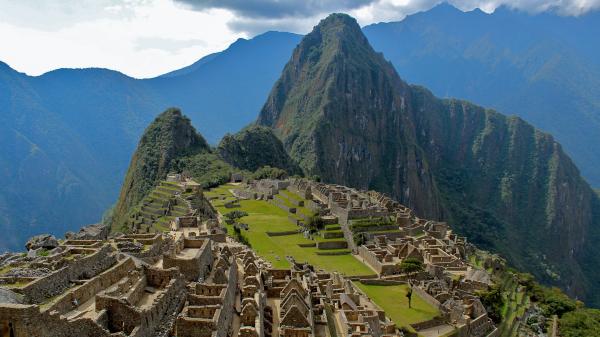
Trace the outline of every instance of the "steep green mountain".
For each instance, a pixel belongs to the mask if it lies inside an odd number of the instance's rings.
[[[233,166],[250,171],[255,171],[261,167],[268,166],[280,168],[285,170],[290,174],[302,173],[285,150],[283,145],[270,128],[254,125],[252,125],[233,135],[229,134],[225,135],[217,147],[217,151],[221,158]]]
[[[233,135],[227,135],[216,149],[211,149],[205,140],[192,125],[190,119],[182,114],[179,109],[170,108],[159,115],[145,130],[134,153],[122,187],[119,198],[112,215],[113,230],[120,230],[130,217],[132,211],[139,210],[140,201],[148,197],[154,189],[166,184],[164,181],[169,173],[183,173],[190,176],[204,188],[209,188],[223,184],[229,181],[233,172],[241,172],[250,178],[253,174],[268,177],[301,173],[300,169],[290,158],[279,139],[275,136],[270,128],[259,126],[251,126]]]
[[[399,94],[406,93],[410,88],[395,75],[393,67],[381,56],[374,52],[354,20],[346,15],[332,15],[326,19],[301,41],[274,87],[258,119],[259,124],[273,126],[291,155],[308,175],[317,175],[324,180],[364,188],[393,191],[408,205],[421,213],[440,217],[443,213],[431,172],[425,160],[425,155],[417,145],[414,127],[405,112],[408,103]]]
[[[121,222],[131,207],[139,202],[160,181],[166,179],[167,174],[174,169],[173,162],[179,158],[205,152],[209,152],[210,148],[202,136],[198,134],[187,117],[183,116],[180,110],[171,108],[167,110],[158,116],[147,128],[141,138],[132,159],[124,181],[114,213],[115,223]]]
[[[600,303],[594,291],[600,289],[595,268],[600,266],[594,246],[598,227],[594,213],[597,198],[559,144],[549,135],[539,131],[517,117],[508,117],[463,101],[438,99],[424,88],[408,85],[401,80],[390,63],[372,49],[354,19],[338,13],[325,19],[301,41],[274,87],[258,118],[258,124],[273,127],[289,152],[307,174],[319,176],[326,181],[387,192],[425,217],[447,220],[461,232],[483,247],[501,252],[518,268],[530,271],[545,282],[560,285],[570,293],[595,303]]]

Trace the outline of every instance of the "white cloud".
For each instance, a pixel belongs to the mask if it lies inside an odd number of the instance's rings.
[[[192,11],[166,0],[125,2],[121,5],[112,4],[99,12],[95,16],[89,13],[99,9],[95,4],[86,9],[65,5],[65,11],[55,15],[54,19],[61,22],[53,22],[54,9],[50,9],[44,21],[26,20],[15,15],[24,11],[22,7],[17,8],[7,7],[13,15],[0,9],[4,16],[10,15],[13,19],[0,21],[0,45],[9,47],[0,48],[0,59],[16,69],[32,75],[37,75],[56,68],[103,67],[118,70],[135,77],[146,77],[155,76],[191,64],[203,55],[222,50],[239,37],[244,37],[245,33],[232,31],[227,23],[234,17],[229,11],[212,9],[200,12]],[[4,9],[5,2],[1,2],[0,8]]]
[[[191,64],[204,55],[222,50],[238,38],[251,36],[269,30],[276,30],[306,33],[330,12],[344,11],[356,17],[361,25],[384,21],[397,21],[410,14],[428,9],[438,4],[440,0],[300,0],[227,0],[224,5],[218,0],[185,0],[181,2],[170,0],[65,0],[61,1],[45,0],[0,0],[0,59],[16,69],[32,75],[37,75],[56,68],[103,67],[118,70],[134,77],[152,77]],[[489,13],[501,5],[534,12],[552,10],[567,15],[578,15],[590,10],[600,8],[600,0],[451,0],[452,4],[463,10],[480,8]],[[190,1],[197,3],[190,6]],[[317,4],[311,7],[306,4]]]

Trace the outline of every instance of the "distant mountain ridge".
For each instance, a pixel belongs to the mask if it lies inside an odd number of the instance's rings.
[[[216,144],[225,133],[234,133],[254,120],[293,50],[302,37],[296,34],[269,32],[248,40],[238,40],[224,51],[207,56],[192,65],[152,79],[138,80],[107,69],[59,69],[35,78],[19,73],[0,61],[0,135],[1,141],[0,166],[5,169],[0,174],[0,229],[15,234],[0,241],[0,250],[19,247],[29,235],[41,232],[60,233],[98,220],[103,211],[114,202],[139,136],[158,112],[174,105],[182,108],[209,143]],[[519,116],[556,136],[593,186],[600,186],[599,153],[591,144],[599,144],[597,79],[596,63],[600,58],[595,37],[600,35],[598,12],[591,12],[577,18],[543,14],[533,16],[504,8],[491,15],[476,11],[464,13],[444,4],[425,12],[412,15],[400,22],[366,26],[363,31],[376,51],[382,51],[407,82],[425,85],[440,97],[460,97]]]
[[[465,13],[445,3],[424,12],[411,15],[399,22],[383,23],[366,26],[363,30],[374,48],[385,55],[408,82],[427,86],[439,97],[457,97],[495,108],[508,114],[518,115],[537,127],[554,135],[578,165],[583,175],[593,186],[600,186],[600,152],[588,144],[600,144],[600,44],[594,42],[600,34],[600,11],[593,11],[577,17],[564,17],[549,13],[530,14],[499,6],[492,15],[476,10]]]
[[[206,135],[209,142],[215,145],[226,132],[234,133],[254,120],[272,84],[276,79],[299,36],[287,33],[270,32],[248,40],[238,40],[227,50],[205,58],[193,66],[154,79],[138,80],[112,70],[95,68],[85,69],[59,69],[34,77],[16,71],[0,61],[0,123],[0,168],[0,230],[12,234],[0,239],[0,251],[20,249],[30,235],[42,232],[60,233],[78,228],[83,224],[97,222],[108,207],[115,202],[132,153],[143,130],[155,117],[157,112],[173,106],[181,107],[193,118],[199,131]]]

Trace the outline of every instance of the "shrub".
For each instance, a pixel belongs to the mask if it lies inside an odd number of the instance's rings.
[[[502,308],[504,305],[504,299],[502,295],[502,292],[499,286],[493,285],[488,291],[484,291],[478,292],[478,296],[479,296],[482,303],[486,309],[490,318],[496,323],[500,323],[502,320]]]
[[[581,309],[566,313],[565,313],[560,320],[560,328],[561,336],[566,337],[596,336],[600,330],[600,310],[596,309]]]
[[[37,257],[38,256],[40,256],[44,257],[49,255],[51,253],[46,249],[42,249],[36,252]]]

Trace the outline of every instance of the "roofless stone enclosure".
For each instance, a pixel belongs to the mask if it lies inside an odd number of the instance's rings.
[[[188,281],[197,281],[205,278],[210,271],[213,260],[212,247],[212,241],[208,239],[193,239],[182,236],[175,244],[175,248],[167,254],[164,255],[162,263],[164,268],[169,268],[174,267],[178,268]]]

